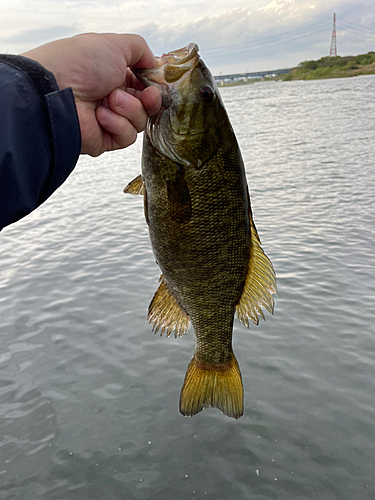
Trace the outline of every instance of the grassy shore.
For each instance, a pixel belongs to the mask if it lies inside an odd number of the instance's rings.
[[[334,57],[324,57],[318,60],[306,61],[300,64],[283,77],[283,81],[300,80],[305,80],[348,77],[370,74],[375,74],[375,52],[371,51],[369,53],[356,56]]]

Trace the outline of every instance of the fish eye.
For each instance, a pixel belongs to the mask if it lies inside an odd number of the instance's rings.
[[[211,103],[213,99],[214,95],[214,92],[212,88],[206,85],[200,89],[200,97],[204,103]]]

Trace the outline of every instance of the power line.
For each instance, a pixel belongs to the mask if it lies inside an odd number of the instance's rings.
[[[239,44],[234,44],[216,47],[210,47],[205,49],[206,52],[215,51],[219,51],[223,49],[230,49],[238,47],[239,48],[244,48],[245,46],[253,44],[254,42],[259,43],[268,40],[276,38],[283,37],[286,35],[310,28],[319,25],[325,24],[330,25],[329,21],[320,21],[315,23],[297,28],[276,35],[272,35],[265,37],[258,38],[254,37],[249,41]]]
[[[339,20],[340,24],[347,24],[352,25],[358,29],[359,28],[364,31],[370,31],[375,34],[375,30],[372,29],[362,25],[345,20],[341,20],[341,19]]]
[[[270,48],[279,45],[286,45],[296,41],[314,36],[327,31],[331,25],[331,21],[321,21],[290,30],[279,34],[258,38],[254,38],[243,43],[216,47],[211,47],[201,50],[202,54],[206,54],[206,57],[211,59],[232,57],[232,56]],[[348,32],[355,35],[370,38],[375,38],[375,32],[369,28],[361,26],[351,22],[338,19],[336,22],[338,32],[341,36],[341,31]],[[337,52],[337,44],[336,49]]]
[[[343,32],[348,32],[354,35],[361,36],[362,38],[367,37],[365,38],[375,39],[375,32],[372,34],[366,32],[358,29],[359,28],[354,28],[350,26],[346,26],[339,22],[337,24],[340,30],[345,31]]]
[[[305,34],[293,37],[285,38],[283,34],[279,40],[271,41],[266,44],[262,43],[262,39],[258,39],[257,43],[253,43],[250,47],[246,47],[245,44],[237,50],[231,51],[227,51],[222,53],[214,54],[208,54],[208,57],[212,58],[225,57],[231,56],[236,54],[240,54],[246,52],[251,52],[255,50],[263,49],[271,47],[277,45],[281,45],[290,43],[301,39],[310,37],[323,32],[327,32],[327,26],[323,26],[320,30],[316,30]]]

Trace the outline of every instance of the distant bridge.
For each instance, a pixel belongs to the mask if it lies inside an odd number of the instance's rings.
[[[250,72],[225,75],[214,76],[215,81],[217,82],[229,80],[233,81],[238,80],[242,80],[246,78],[252,79],[254,78],[258,78],[276,76],[282,74],[287,74],[292,70],[288,68],[287,69],[271,70],[256,72]]]

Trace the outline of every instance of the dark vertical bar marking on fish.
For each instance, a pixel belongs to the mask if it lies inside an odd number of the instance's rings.
[[[186,223],[191,219],[192,211],[192,207],[189,190],[183,174],[183,167],[175,163],[176,167],[175,171],[166,179],[168,202],[168,209],[172,220],[179,223]]]

